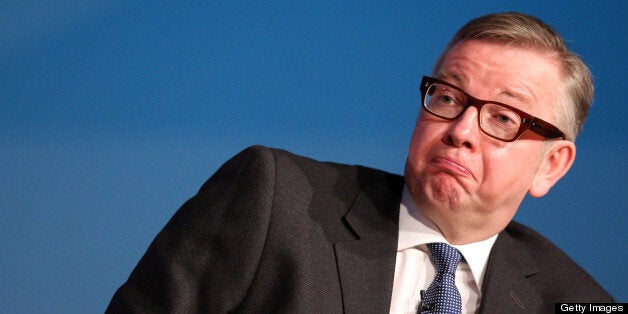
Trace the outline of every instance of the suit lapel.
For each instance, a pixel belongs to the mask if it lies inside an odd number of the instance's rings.
[[[506,230],[498,236],[491,252],[483,285],[482,301],[480,307],[480,313],[518,313],[522,312],[533,313],[540,309],[542,301],[540,297],[530,283],[529,277],[539,272],[540,268],[536,264],[532,258],[519,246],[513,237]]]
[[[393,286],[398,236],[398,213],[403,183],[402,177],[379,174],[379,176],[365,176],[369,181],[378,183],[365,185],[344,218],[347,226],[354,232],[356,239],[336,243],[334,247],[345,313],[389,313]],[[543,302],[528,279],[541,269],[509,233],[508,228],[498,236],[491,252],[483,285],[482,298],[479,313],[509,313],[538,312]]]
[[[393,285],[396,256],[398,232],[398,212],[403,181],[399,182],[399,177],[395,177],[397,182],[383,182],[377,186],[367,186],[361,191],[353,205],[344,218],[358,239],[337,243],[334,247],[342,292],[345,313],[385,313],[389,311]]]

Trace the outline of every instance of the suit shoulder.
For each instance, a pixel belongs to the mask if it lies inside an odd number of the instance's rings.
[[[237,158],[241,155],[247,159],[264,163],[272,163],[277,172],[301,172],[309,177],[320,178],[325,178],[330,175],[340,175],[352,178],[362,186],[371,184],[377,182],[387,181],[398,183],[404,179],[399,175],[390,173],[385,171],[369,167],[358,165],[352,165],[326,161],[321,161],[293,153],[282,149],[266,147],[261,145],[255,145],[247,148],[233,158]]]
[[[505,229],[503,233],[513,240],[519,247],[523,248],[528,255],[537,263],[542,266],[550,266],[572,271],[580,271],[584,272],[581,267],[557,246],[548,239],[533,229],[518,222],[512,221]]]
[[[334,200],[344,204],[343,208],[348,208],[353,202],[359,191],[365,191],[372,199],[388,199],[391,195],[395,196],[401,194],[404,181],[402,176],[377,169],[369,167],[316,160],[311,158],[298,155],[285,150],[260,146],[252,146],[242,152],[248,159],[265,164],[265,168],[272,169],[273,177],[272,181],[274,185],[276,194],[280,200],[292,201],[305,197],[314,197],[319,201],[324,201]]]
[[[562,301],[583,300],[591,299],[600,302],[610,302],[614,301],[613,299],[596,280],[561,249],[545,237],[533,229],[513,220],[505,229],[502,236],[506,236],[514,241],[516,245],[523,249],[530,258],[530,262],[539,269],[541,270],[538,275],[552,285],[553,293],[558,294],[564,293]]]
[[[535,230],[527,226],[515,221],[511,221],[504,231],[504,233],[511,237],[515,241],[527,249],[527,252],[537,259],[542,259],[550,257],[552,258],[567,259],[572,262],[571,258],[553,243]]]

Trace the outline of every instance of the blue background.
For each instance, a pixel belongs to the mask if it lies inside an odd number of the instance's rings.
[[[229,157],[253,143],[282,148],[321,160],[361,164],[401,173],[418,108],[418,83],[421,75],[431,73],[432,64],[454,32],[468,20],[487,13],[516,10],[535,15],[556,27],[590,66],[596,81],[596,100],[582,135],[577,139],[578,157],[570,173],[543,199],[526,199],[515,218],[540,231],[566,251],[620,301],[628,301],[626,266],[626,137],[626,93],[627,1],[560,1],[508,3],[500,1],[415,1],[388,3],[382,1],[330,2],[222,2],[56,1],[54,6],[35,1],[11,1],[0,6],[0,312],[27,313],[102,312],[117,287],[123,283],[149,244],[178,207]]]

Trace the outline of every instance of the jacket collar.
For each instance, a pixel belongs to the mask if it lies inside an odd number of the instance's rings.
[[[486,274],[484,279],[482,297],[479,313],[492,313],[501,312],[505,313],[528,312],[536,312],[542,306],[542,299],[531,285],[528,278],[541,271],[541,269],[530,255],[518,244],[516,239],[511,235],[507,226],[506,230],[500,233],[494,245],[489,258]]]
[[[382,173],[364,175],[371,180],[363,184],[355,200],[344,216],[344,222],[354,235],[354,240],[342,241],[334,245],[345,313],[388,313],[390,308],[397,252],[399,208],[404,182],[403,177]],[[483,284],[482,298],[479,313],[490,313],[533,312],[541,307],[542,301],[527,277],[532,276],[540,271],[540,267],[518,243],[507,228],[497,238],[491,251]],[[373,171],[361,167],[357,174],[360,182],[360,171],[368,172]]]
[[[346,223],[355,235],[355,240],[340,242],[334,246],[343,299],[345,313],[363,313],[367,312],[382,313],[389,313],[395,269],[398,232],[398,217],[399,207],[403,185],[403,178],[389,174],[379,173],[375,179],[363,186],[356,199],[344,218]]]

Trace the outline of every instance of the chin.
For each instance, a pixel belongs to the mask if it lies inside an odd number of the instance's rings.
[[[455,205],[459,203],[464,192],[458,181],[454,178],[448,175],[439,175],[434,177],[428,182],[426,187],[428,192],[427,194],[430,195],[433,200],[439,203],[445,203]]]

